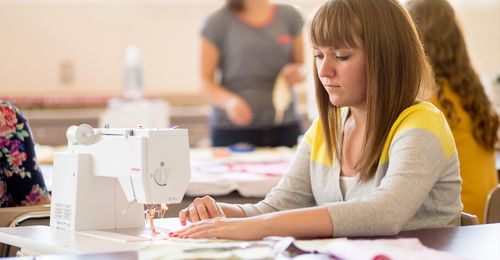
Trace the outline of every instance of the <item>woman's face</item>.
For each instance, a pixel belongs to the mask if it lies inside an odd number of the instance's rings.
[[[319,78],[329,97],[330,102],[337,107],[342,107],[346,106],[364,108],[366,104],[367,95],[366,76],[366,71],[364,59],[364,51],[360,48],[345,48],[337,49],[330,47],[313,46],[316,66]]]

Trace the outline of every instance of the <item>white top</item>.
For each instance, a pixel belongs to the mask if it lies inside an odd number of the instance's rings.
[[[354,187],[358,180],[358,175],[355,176],[340,176],[340,187],[342,195],[345,199],[345,197],[348,191],[352,190],[353,186]]]

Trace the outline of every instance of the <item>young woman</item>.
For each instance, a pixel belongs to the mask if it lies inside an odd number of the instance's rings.
[[[463,35],[457,23],[452,6],[445,0],[412,0],[407,3],[407,7],[421,34],[425,50],[436,75],[438,85],[437,98],[434,103],[445,115],[450,125],[456,143],[460,165],[460,171],[463,183],[461,194],[461,198],[464,205],[464,211],[478,216],[481,222],[483,218],[483,214],[487,196],[490,190],[498,184],[498,176],[496,171],[494,146],[498,139],[497,134],[499,120],[470,61]]]
[[[21,112],[13,105],[5,101],[0,101],[0,207],[24,206],[33,205],[46,204],[50,203],[50,195],[46,188],[41,171],[37,164],[34,147],[34,141],[27,121]]]
[[[453,137],[443,114],[430,103],[422,101],[426,93],[432,93],[434,81],[411,18],[397,0],[329,0],[321,6],[311,21],[310,37],[315,57],[315,73],[319,119],[315,120],[307,132],[288,171],[279,184],[260,202],[254,205],[232,205],[215,202],[211,197],[198,198],[190,206],[179,213],[181,224],[188,220],[194,223],[174,234],[175,236],[196,238],[209,237],[236,239],[260,239],[270,235],[304,238],[342,236],[393,235],[405,230],[455,226],[459,226],[461,209],[459,165]]]
[[[226,146],[241,142],[249,143],[256,146],[296,146],[298,136],[302,133],[299,115],[294,111],[294,97],[285,111],[277,111],[273,105],[273,92],[279,74],[289,86],[299,82],[303,79],[300,69],[303,62],[303,50],[301,33],[302,19],[296,9],[291,6],[271,3],[267,0],[227,0],[225,6],[210,15],[206,20],[201,30],[200,65],[200,74],[202,90],[212,103],[212,112],[210,118],[211,138],[213,146]],[[275,117],[278,112],[283,118],[276,123]],[[220,81],[216,76],[220,71]]]

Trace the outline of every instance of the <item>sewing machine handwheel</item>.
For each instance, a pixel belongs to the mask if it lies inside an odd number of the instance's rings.
[[[70,140],[72,143],[76,143],[86,145],[92,144],[94,140],[95,135],[94,130],[90,125],[86,124],[82,124],[78,126],[73,126],[69,127],[66,134],[69,141]]]

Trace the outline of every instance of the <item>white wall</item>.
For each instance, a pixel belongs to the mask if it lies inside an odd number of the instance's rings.
[[[50,94],[59,93],[120,93],[122,86],[122,77],[123,55],[128,44],[135,44],[141,49],[143,62],[146,90],[151,93],[194,93],[198,90],[196,81],[198,42],[198,29],[205,16],[223,4],[223,0],[87,0],[0,0],[0,95],[25,92]],[[485,73],[500,71],[500,0],[488,0],[476,1],[456,0],[452,2],[461,18],[472,58],[479,71]],[[286,2],[297,5],[306,16],[323,0],[291,0]],[[62,83],[61,72],[69,78],[69,83]]]
[[[477,70],[481,75],[496,73],[500,74],[500,0],[450,0],[455,8],[457,16],[464,32],[465,38],[468,45],[469,54]]]

